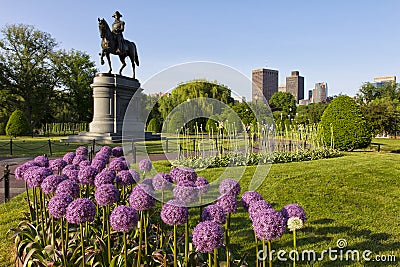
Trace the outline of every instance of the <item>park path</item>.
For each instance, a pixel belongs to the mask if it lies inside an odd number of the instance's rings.
[[[22,164],[34,158],[18,157],[13,158],[5,157],[0,157],[0,178],[2,178],[4,174],[5,165],[9,165],[9,169],[12,174],[14,174],[17,167]],[[24,181],[16,180],[14,176],[15,175],[11,175],[9,180],[10,182],[10,196],[11,198],[25,191],[25,185]],[[177,155],[169,153],[168,156],[165,154],[148,154],[151,161],[165,160],[167,159],[175,159]],[[4,180],[0,182],[0,204],[4,202]],[[145,155],[137,155],[137,162],[148,157]]]

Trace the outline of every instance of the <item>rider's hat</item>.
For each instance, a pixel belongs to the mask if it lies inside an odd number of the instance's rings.
[[[123,17],[122,16],[119,11],[116,11],[112,16],[112,17],[117,18]]]

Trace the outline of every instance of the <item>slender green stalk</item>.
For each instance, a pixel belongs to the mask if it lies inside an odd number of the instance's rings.
[[[127,267],[127,237],[125,232],[123,232],[124,250],[124,267]]]
[[[83,229],[83,225],[81,222],[80,227],[81,242],[82,256],[82,260],[81,264],[82,262],[81,266],[84,267],[85,265],[85,255],[84,240]]]
[[[144,228],[144,233],[145,249],[145,257],[147,257],[148,253],[148,245],[147,232],[149,216],[149,212],[147,209],[144,214],[144,219],[145,223]]]
[[[38,211],[37,196],[36,189],[37,188],[33,187],[33,194],[34,202],[35,214],[36,226],[40,225],[39,224]]]
[[[65,252],[67,256],[67,251],[69,240],[69,224],[67,220],[65,222],[66,233],[65,234]],[[64,221],[64,218],[63,219]]]
[[[212,266],[217,267],[218,267],[218,250],[216,247],[214,250],[214,265]]]
[[[143,227],[143,211],[139,211],[140,215],[139,234],[139,241],[138,254],[137,267],[140,267],[141,263],[141,253],[142,245],[142,241],[143,235],[142,237]]]
[[[108,262],[110,265],[111,259],[111,244],[110,227],[109,216],[110,210],[110,206],[106,206],[105,210],[106,214],[106,220],[107,234],[107,238],[108,256]]]
[[[226,243],[226,266],[229,267],[230,265],[229,251],[230,239],[230,231],[229,233],[230,225],[230,221],[231,213],[228,213],[228,215],[226,221],[225,237]]]
[[[258,247],[259,249],[258,244],[258,239],[256,235],[256,234],[255,230],[254,233],[256,248],[255,246],[256,252],[255,250],[256,254],[255,252],[256,258],[256,266],[259,267],[259,259],[258,254],[259,250]]]
[[[177,267],[177,225],[174,225],[174,238],[173,243],[174,241],[173,245],[174,244],[173,250],[174,256],[174,267]]]
[[[262,266],[265,267],[266,265],[266,260],[267,258],[265,246],[265,241],[263,238],[262,242],[263,250],[263,257]]]
[[[211,253],[208,253],[208,266],[211,267],[212,265],[212,258]]]
[[[64,222],[64,218],[61,218],[60,221],[61,227],[60,225],[61,231],[60,230],[61,239],[62,253],[62,257],[64,266],[67,266],[66,251],[66,245],[64,239],[64,228],[63,224],[64,226],[63,220]]]
[[[103,223],[102,227],[101,238],[105,237],[104,236],[104,234],[106,230],[106,214],[105,207],[103,207]]]
[[[272,241],[268,240],[268,253],[269,257],[268,255],[269,261],[269,267],[272,267],[272,262],[271,247],[271,242]],[[264,246],[266,245],[264,244],[263,244]]]
[[[54,248],[55,244],[55,228],[54,221],[54,217],[51,217],[51,244]],[[61,230],[61,235],[62,233],[62,228]]]
[[[186,265],[184,266],[187,266],[188,262],[189,246],[189,223],[188,220],[185,224],[185,263]]]
[[[30,217],[30,221],[33,221],[33,212],[32,207],[30,201],[29,192],[27,182],[25,182],[25,189],[27,197],[28,207],[29,205]]]
[[[45,237],[45,229],[44,220],[43,203],[42,194],[41,190],[37,190],[39,191],[39,197],[38,195],[39,199],[40,207],[41,221],[40,219],[42,230],[42,236],[44,244],[48,245],[47,244]]]
[[[296,240],[296,231],[297,230],[293,229],[293,240],[294,250],[297,251]],[[293,267],[297,266],[296,265],[296,255],[293,260]]]

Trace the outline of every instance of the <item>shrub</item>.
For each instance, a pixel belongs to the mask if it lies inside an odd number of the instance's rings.
[[[350,151],[355,149],[367,147],[371,142],[372,136],[367,127],[367,125],[360,108],[353,99],[348,96],[343,95],[334,99],[324,112],[321,118],[318,129],[318,135],[325,144],[340,150],[348,150]]]
[[[30,130],[30,126],[24,112],[20,110],[15,110],[11,115],[7,123],[6,128],[6,134],[10,136],[14,136],[14,137],[23,135],[28,134]]]
[[[0,122],[0,135],[4,135],[5,133],[6,123],[4,122]]]
[[[149,122],[147,126],[147,131],[154,132],[152,133],[157,133],[161,132],[161,127],[160,123],[156,118],[152,118]]]

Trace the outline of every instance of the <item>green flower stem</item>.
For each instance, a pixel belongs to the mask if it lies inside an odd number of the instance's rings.
[[[106,214],[105,207],[103,207],[103,215],[102,213],[103,217],[103,223],[102,227],[101,238],[105,237],[104,236],[104,234],[106,230]]]
[[[267,260],[266,256],[267,258],[265,246],[265,241],[263,238],[262,242],[263,256],[262,266],[265,267],[266,265],[266,258]]]
[[[148,252],[148,244],[147,235],[147,231],[149,216],[149,212],[147,211],[146,210],[144,216],[145,216],[144,220],[145,220],[144,230],[144,234],[145,248],[145,255],[147,258]]]
[[[230,221],[231,213],[228,213],[228,215],[226,219],[225,240],[226,238],[226,266],[229,267],[230,265],[229,251],[230,239],[230,231],[229,233],[230,225]]]
[[[270,257],[271,255],[271,242],[272,241],[268,240],[268,253],[269,263],[269,267],[272,267],[272,257]],[[263,245],[265,246],[265,242]]]
[[[108,262],[110,265],[111,259],[111,244],[110,227],[109,216],[110,210],[110,206],[106,206],[105,209],[106,215],[106,219],[107,235],[107,239],[108,257]]]
[[[81,266],[84,267],[85,265],[85,255],[84,240],[83,228],[83,224],[81,222],[80,227],[81,243],[82,255],[82,259]]]
[[[121,195],[122,205],[125,205],[125,186],[122,186],[122,194]]]
[[[296,231],[297,230],[293,229],[293,240],[294,250],[297,251],[296,238]],[[294,258],[293,261],[293,267],[297,266],[296,265],[296,258]]]
[[[255,252],[256,262],[256,266],[259,267],[259,261],[258,254],[259,250],[258,247],[259,249],[258,244],[258,239],[256,235],[256,232],[254,231],[255,242],[256,246],[256,252],[255,250],[256,254]]]
[[[140,211],[140,218],[139,233],[139,237],[138,250],[138,254],[137,267],[140,267],[141,265],[141,253],[142,245],[142,241],[143,235],[142,237],[143,225],[143,211]]]
[[[211,267],[212,265],[212,258],[211,253],[208,253],[208,266]]]
[[[218,267],[218,250],[216,247],[214,250],[214,265],[212,266],[217,267]]]
[[[51,244],[54,248],[55,244],[55,230],[54,221],[54,217],[51,217]],[[61,230],[61,235],[62,233],[62,228]]]
[[[27,184],[27,182],[25,182],[25,189],[27,197],[28,207],[29,205],[30,217],[30,221],[33,221],[33,212],[32,207],[30,201],[29,192]]]
[[[37,188],[33,187],[33,192],[34,204],[35,214],[36,226],[40,225],[39,224],[38,211],[37,196],[36,189]]]
[[[185,265],[186,267],[188,262],[189,246],[189,222],[188,220],[185,224]]]
[[[39,197],[38,195],[39,199],[40,207],[41,221],[40,219],[42,230],[42,236],[44,244],[47,245],[47,243],[45,237],[45,229],[44,220],[43,203],[42,194],[41,190],[37,190],[39,191]]]
[[[125,267],[129,266],[127,264],[127,237],[125,232],[123,232],[124,246],[124,267]]]
[[[40,195],[42,199],[42,206],[43,204],[42,213],[42,218],[44,218],[44,226],[45,228],[43,229],[47,229],[47,213],[45,207],[45,196],[41,189],[40,190]]]
[[[173,250],[174,256],[174,267],[177,267],[177,227],[178,226],[174,225],[174,238],[173,243],[174,241],[173,245],[174,244]]]
[[[61,238],[62,254],[63,262],[64,266],[67,266],[66,253],[66,243],[64,241],[64,226],[62,225],[64,225],[63,221],[64,223],[64,218],[61,218],[60,221],[61,227],[60,225],[61,230],[60,232]]]

